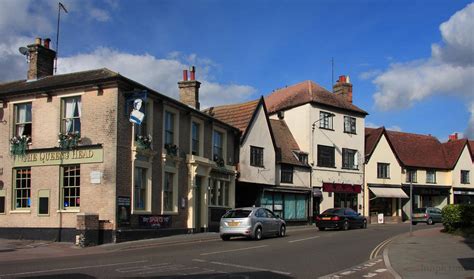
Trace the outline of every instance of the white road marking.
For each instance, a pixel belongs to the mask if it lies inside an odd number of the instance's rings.
[[[351,270],[347,271],[340,273],[342,275],[348,275],[356,272],[354,271]]]
[[[76,267],[66,268],[53,269],[45,270],[34,271],[17,273],[7,274],[0,274],[0,277],[5,276],[11,276],[24,275],[41,273],[45,273],[62,271],[77,270],[82,269],[97,268],[114,266],[130,264],[143,263],[148,261],[146,260],[141,260],[143,261],[126,262],[110,264],[99,265],[87,266]]]
[[[235,267],[245,269],[260,271],[265,271],[279,274],[286,275],[290,275],[291,273],[275,270],[273,270],[261,268],[246,266],[234,264],[226,263],[211,261],[213,262],[209,262],[209,263],[218,265]]]
[[[377,275],[376,273],[368,273],[367,275],[363,275],[364,278],[369,278],[373,277]]]
[[[205,253],[199,255],[203,256],[216,254],[223,253],[224,253],[240,251],[255,249],[266,247],[269,245],[260,245],[262,246],[258,246],[252,247],[244,248],[229,250],[220,251]]]
[[[134,267],[122,268],[116,269],[115,271],[123,273],[132,272],[142,271],[147,270],[153,269],[160,268],[164,266],[169,265],[169,263],[161,263],[159,264],[151,265]]]
[[[200,262],[207,262],[205,260],[199,259],[194,259],[191,261]]]
[[[387,269],[379,269],[375,270],[375,272],[380,273],[387,271]]]
[[[137,273],[137,275],[142,275],[149,274],[154,273],[152,274],[159,273],[163,273],[173,271],[180,271],[192,269],[195,269],[195,267],[184,267],[184,265],[174,265],[170,266],[164,267],[163,268],[156,270],[145,271]]]
[[[303,238],[305,239],[300,239],[289,241],[288,242],[288,243],[292,243],[302,241],[313,239],[321,237],[319,236],[313,236],[315,237]]]

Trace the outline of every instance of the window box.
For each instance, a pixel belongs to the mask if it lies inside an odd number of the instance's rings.
[[[26,151],[27,150],[31,140],[31,137],[23,135],[24,136],[17,136],[10,139],[11,148],[10,151],[12,155],[25,155]]]
[[[218,155],[216,154],[213,159],[215,163],[216,163],[218,167],[224,167],[225,165],[224,159]]]
[[[178,150],[179,148],[174,144],[165,144],[164,149],[165,147],[166,152],[168,155],[177,156],[178,154]]]
[[[150,135],[146,136],[142,136],[140,135],[136,137],[135,146],[136,144],[137,149],[144,150],[151,150],[152,148],[152,136]]]
[[[58,135],[58,139],[59,147],[62,149],[69,149],[76,148],[82,140],[80,132],[73,132],[69,133],[59,133]]]

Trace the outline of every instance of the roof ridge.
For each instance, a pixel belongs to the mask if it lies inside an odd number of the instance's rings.
[[[255,102],[257,102],[258,103],[260,99],[256,99],[254,100],[248,101],[240,103],[229,104],[217,106],[212,106],[214,109],[219,108],[232,107],[236,106],[245,105]],[[207,110],[212,107],[210,107],[205,110]]]

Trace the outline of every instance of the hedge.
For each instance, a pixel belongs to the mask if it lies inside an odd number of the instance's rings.
[[[474,225],[474,205],[455,204],[455,205],[451,204],[446,206],[442,209],[442,220],[444,227],[447,232],[452,232],[459,228],[469,227]]]

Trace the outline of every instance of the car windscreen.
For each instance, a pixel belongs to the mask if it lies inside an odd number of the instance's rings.
[[[413,213],[425,213],[426,212],[426,208],[415,208],[413,211]]]
[[[231,210],[224,214],[225,215],[221,218],[245,218],[249,216],[251,212],[251,210]]]
[[[323,212],[322,214],[334,214],[338,215],[336,214],[344,215],[344,209],[340,208],[331,208],[333,209],[328,209]]]

